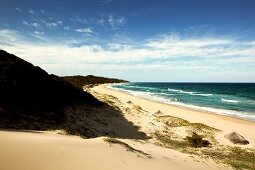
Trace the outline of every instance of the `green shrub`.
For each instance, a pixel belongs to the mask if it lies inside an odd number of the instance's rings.
[[[186,138],[189,143],[192,147],[206,147],[212,144],[207,140],[203,140],[202,136],[198,135],[197,133],[193,132],[192,136],[187,136]]]

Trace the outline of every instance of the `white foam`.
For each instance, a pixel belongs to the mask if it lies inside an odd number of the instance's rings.
[[[172,89],[168,88],[168,91],[176,92],[181,93],[193,95],[202,96],[211,96],[214,94],[206,94],[195,92],[184,91],[182,90]]]
[[[191,95],[204,96],[213,96],[213,94],[203,94],[195,93]]]
[[[196,92],[189,92],[181,90],[180,91],[181,93],[190,94],[191,94],[191,95],[195,93]]]
[[[179,93],[192,94],[196,92],[191,92],[180,90],[171,89],[168,91],[179,92]]]
[[[152,100],[165,103],[168,104],[174,105],[191,108],[204,111],[215,113],[221,115],[226,115],[234,117],[238,117],[241,118],[255,121],[255,113],[244,112],[229,110],[213,108],[209,107],[199,106],[189,104],[185,104],[178,101],[181,101],[175,98],[169,99],[153,95],[154,93],[143,92],[139,92],[135,91],[127,90],[111,86],[110,88],[121,91],[137,96],[151,100]],[[232,100],[228,100],[225,102],[238,102],[240,101]],[[208,95],[210,96],[212,94],[199,94],[202,95]],[[173,90],[175,90],[174,88]],[[226,100],[225,98],[224,100]]]
[[[179,92],[183,91],[181,90],[179,90],[173,89],[168,88],[168,91]]]
[[[171,94],[162,92],[159,94],[163,95],[172,96],[176,94]]]
[[[229,100],[221,98],[222,101],[224,102],[235,103],[239,103],[241,101],[233,100]]]

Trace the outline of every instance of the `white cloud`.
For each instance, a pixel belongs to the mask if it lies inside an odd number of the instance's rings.
[[[102,25],[106,24],[105,23],[105,20],[102,18],[100,19],[96,22]]]
[[[58,26],[58,23],[53,22],[49,23],[51,22],[45,24],[47,25],[45,26],[50,27],[54,27]]]
[[[26,25],[30,25],[28,22],[24,21],[21,22]]]
[[[1,30],[0,28],[0,45],[3,44],[7,44],[5,43],[9,44],[10,42],[14,43],[13,42],[19,43],[17,42],[21,40],[22,39],[24,38],[22,37],[20,37],[19,33],[17,31],[4,29]]]
[[[16,11],[21,12],[23,11],[21,9],[17,7],[18,8],[15,8]]]
[[[87,19],[85,19],[78,17],[73,17],[75,18],[70,18],[71,21],[76,22],[87,23],[88,22]]]
[[[34,14],[34,11],[30,9],[27,11],[31,14]]]
[[[34,31],[34,34],[40,35],[44,35],[45,33],[44,32]]]
[[[108,22],[112,30],[116,30],[121,26],[125,24],[125,18],[123,17],[115,17],[112,15],[111,14],[108,18]]]
[[[29,23],[25,21],[22,22],[22,23],[28,26],[31,26],[36,28],[40,27],[40,24],[36,22]]]
[[[111,72],[122,71],[134,71],[133,78],[140,72],[146,71],[158,72],[158,76],[169,74],[177,74],[177,72],[182,72],[190,76],[200,73],[205,77],[206,71],[215,72],[218,74],[228,73],[230,68],[237,74],[247,77],[254,81],[251,76],[255,76],[255,50],[254,41],[241,41],[234,38],[208,37],[189,37],[183,38],[173,34],[152,38],[139,42],[133,42],[129,44],[125,43],[111,42],[102,45],[98,44],[82,45],[76,46],[70,43],[66,40],[62,42],[50,42],[46,40],[43,44],[31,42],[27,40],[17,32],[9,30],[0,30],[0,48],[4,49],[21,57],[33,63],[42,67],[51,73],[60,74],[84,74],[89,71],[99,71],[103,72],[107,71]],[[88,33],[92,31],[86,28],[84,28],[77,31]],[[248,72],[250,73],[246,75],[243,74]],[[252,71],[243,71],[249,69]]]
[[[121,51],[128,50],[132,50],[132,46],[130,44],[122,43],[108,43],[107,46],[107,50],[112,51]]]
[[[30,24],[32,25],[31,26],[35,27],[39,27],[41,25],[35,22]]]
[[[71,21],[75,22],[79,22],[88,25],[92,24],[93,25],[98,24],[102,26],[107,30],[116,30],[123,26],[126,22],[126,18],[122,16],[118,16],[110,15],[107,16],[103,15],[99,18],[91,18],[85,19],[78,17],[70,18]]]
[[[124,24],[125,22],[125,18],[123,17],[119,17],[121,18],[117,18],[116,21],[118,24]]]
[[[43,19],[41,19],[41,22],[47,26],[48,28],[52,27],[56,27],[60,25],[62,25],[63,21],[59,21],[51,22],[46,21]]]
[[[114,19],[112,15],[110,15],[108,19],[109,24],[114,28]]]
[[[93,33],[92,28],[80,28],[78,29],[73,30],[80,33]]]
[[[67,31],[71,29],[69,28],[71,27],[68,26],[64,27],[64,30],[68,30]]]
[[[62,25],[63,21],[57,21],[57,24]]]
[[[147,44],[150,47],[164,49],[164,48],[179,47],[196,47],[200,48],[208,46],[216,46],[229,45],[234,42],[233,41],[233,40],[228,39],[216,38],[211,38],[205,37],[201,38],[197,38],[181,39],[180,37],[172,36],[174,35],[169,36],[168,35],[158,38],[149,40]]]

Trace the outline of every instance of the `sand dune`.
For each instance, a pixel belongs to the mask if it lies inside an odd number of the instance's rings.
[[[93,139],[85,139],[75,136],[67,136],[58,134],[55,132],[21,131],[12,131],[0,130],[0,170],[54,170],[58,169],[65,170],[97,169],[96,170],[114,169],[119,170],[140,169],[152,170],[159,169],[161,170],[168,169],[178,170],[183,169],[197,170],[202,169],[212,170],[219,169],[223,170],[233,168],[218,162],[217,163],[209,156],[202,156],[185,152],[181,152],[176,148],[169,149],[166,145],[162,145],[158,144],[155,135],[157,131],[166,136],[170,136],[182,140],[193,130],[197,130],[206,136],[209,131],[211,135],[216,135],[216,143],[213,143],[213,147],[205,148],[208,152],[213,151],[214,147],[229,146],[236,146],[226,139],[224,135],[233,131],[237,132],[244,136],[250,143],[249,145],[237,145],[246,148],[253,148],[255,144],[255,137],[253,134],[255,130],[255,123],[233,118],[199,111],[186,108],[178,107],[152,101],[140,98],[121,92],[109,89],[104,85],[100,85],[86,90],[100,100],[105,102],[117,110],[113,116],[110,109],[106,110],[107,120],[104,116],[100,121],[100,117],[90,123],[98,130],[107,128],[107,131],[112,132],[112,137],[120,142],[116,144],[106,142],[105,139],[114,139],[101,136]],[[173,127],[166,124],[171,119],[175,119],[175,123],[179,121],[186,124],[185,126]],[[122,114],[120,117],[115,114]],[[215,127],[220,130],[214,130]],[[197,122],[202,124],[196,124]],[[202,131],[207,129],[208,131]]]
[[[142,146],[132,146],[138,148],[144,147],[146,151],[152,155],[152,158],[141,157],[135,153],[128,151],[123,147],[119,145],[110,145],[101,138],[91,139],[84,139],[74,136],[66,136],[43,132],[28,132],[6,131],[0,131],[0,170],[54,170],[58,169],[65,170],[80,170],[89,169],[104,170],[108,169],[117,170],[121,169],[126,170],[130,169],[149,170],[162,169],[160,170],[177,169],[192,169],[196,170],[203,169],[226,169],[226,168],[211,161],[206,163],[199,162],[185,154],[182,154],[176,151],[162,148],[149,144],[139,144]]]

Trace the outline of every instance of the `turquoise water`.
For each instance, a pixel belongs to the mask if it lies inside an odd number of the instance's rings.
[[[247,119],[255,121],[255,83],[126,83],[124,84],[119,84],[111,85],[111,89],[112,88],[124,91],[132,94],[138,96],[153,100],[171,104],[185,106],[212,112],[224,115],[227,115]]]

